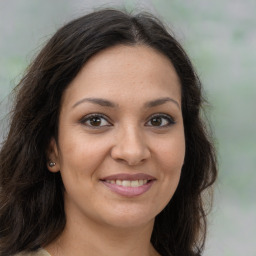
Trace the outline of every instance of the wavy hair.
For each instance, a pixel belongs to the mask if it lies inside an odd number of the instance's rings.
[[[185,51],[159,20],[150,14],[144,13],[133,15],[126,12],[113,9],[104,9],[86,15],[72,21],[58,30],[44,47],[28,68],[24,76],[15,89],[15,98],[14,105],[11,115],[10,129],[2,145],[0,155],[0,255],[7,256],[23,251],[32,251],[48,244],[61,234],[66,224],[63,197],[63,184],[59,173],[53,173],[49,172],[46,165],[47,161],[46,150],[52,137],[58,138],[58,123],[62,94],[90,57],[107,48],[116,45],[146,45],[155,49],[167,56],[174,66],[181,82],[182,104],[186,149],[185,158],[178,187],[172,199],[161,213],[156,217],[151,240],[154,247],[163,256],[191,256],[200,255],[204,247],[206,232],[206,211],[204,203],[203,191],[211,187],[215,180],[217,173],[215,151],[207,128],[202,119],[201,111],[204,101],[200,82]]]

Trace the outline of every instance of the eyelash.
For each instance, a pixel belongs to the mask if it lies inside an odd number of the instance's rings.
[[[151,127],[162,128],[168,127],[174,124],[175,124],[175,122],[174,118],[169,115],[165,114],[161,114],[163,113],[159,114],[156,114],[150,117],[149,121],[147,121],[147,123],[151,121],[152,121],[153,118],[161,118],[163,121],[163,119],[167,121],[167,124],[160,126],[153,126]]]
[[[109,120],[105,115],[98,113],[94,113],[96,114],[91,114],[84,117],[80,120],[80,123],[87,126],[88,127],[94,129],[99,129],[103,127],[112,126],[112,124]],[[146,126],[150,126],[156,128],[163,128],[168,127],[176,123],[175,122],[175,121],[170,115],[162,114],[163,113],[159,114],[152,115],[146,123]],[[96,118],[101,119],[100,123],[101,122],[103,118],[108,124],[106,125],[101,125],[101,123],[100,124],[99,126],[95,126],[88,124],[85,123],[89,121],[93,118]],[[149,125],[147,124],[155,118],[160,118],[162,119],[161,122],[163,122],[163,118],[166,122],[168,123],[163,125],[157,126]]]
[[[80,124],[81,122],[82,124],[87,126],[93,129],[100,129],[101,127],[112,126],[111,122],[107,120],[109,119],[105,116],[106,115],[101,114],[92,114],[88,115],[84,117],[80,120]],[[86,124],[86,122],[90,121],[93,118],[100,118],[101,120],[103,119],[109,124],[107,125],[94,126],[92,125]]]

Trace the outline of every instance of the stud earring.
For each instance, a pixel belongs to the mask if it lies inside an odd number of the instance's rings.
[[[54,162],[50,162],[49,165],[49,167],[53,167],[57,164]]]

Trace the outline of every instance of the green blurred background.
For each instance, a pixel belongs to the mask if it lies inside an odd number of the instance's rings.
[[[118,1],[62,0],[46,0],[42,1],[30,0],[0,0],[0,130],[0,141],[2,140],[7,125],[6,118],[9,102],[9,94],[22,76],[23,72],[30,61],[55,31],[64,23],[95,8],[102,7],[124,7],[129,10],[133,9],[150,11],[165,21],[174,32],[190,56],[202,81],[210,105],[207,109],[216,140],[219,158],[220,171],[215,196],[214,206],[210,218],[207,243],[204,256],[223,256],[256,256],[256,157],[256,137],[255,133],[256,125],[256,78],[256,0],[250,0],[170,0]]]

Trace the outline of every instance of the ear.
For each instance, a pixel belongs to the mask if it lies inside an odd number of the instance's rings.
[[[47,156],[47,167],[50,172],[58,172],[60,170],[59,155],[57,144],[55,139],[53,138],[52,137],[48,146],[46,154]]]

